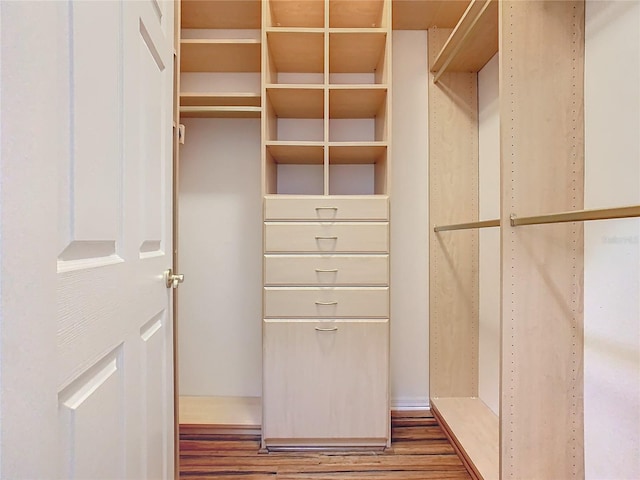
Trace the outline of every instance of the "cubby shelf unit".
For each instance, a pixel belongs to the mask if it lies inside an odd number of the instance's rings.
[[[259,77],[261,69],[261,50],[262,44],[260,36],[262,2],[258,0],[187,0],[182,2],[182,13],[181,17],[182,37],[180,43],[180,70],[183,77],[187,75],[200,75],[199,86],[208,82],[205,91],[201,88],[188,91],[182,91],[180,97],[180,112],[182,117],[211,118],[260,118],[262,110],[261,105],[261,94],[256,85],[256,91],[230,91],[229,83],[233,84],[238,75],[255,75]],[[224,76],[233,80],[222,81]],[[217,88],[220,82],[224,88]],[[185,81],[182,86],[191,84]]]

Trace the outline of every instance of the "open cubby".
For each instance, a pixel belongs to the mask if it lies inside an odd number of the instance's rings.
[[[289,27],[312,28],[324,28],[324,0],[269,0],[267,4],[268,11],[265,19],[268,27]]]
[[[376,28],[388,26],[389,22],[389,17],[385,9],[385,0],[331,0],[329,3],[329,26],[332,28]]]

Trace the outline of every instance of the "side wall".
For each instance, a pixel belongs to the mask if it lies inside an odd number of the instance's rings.
[[[260,184],[260,121],[256,119],[183,119],[186,126],[185,142],[180,153],[179,251],[181,273],[185,274],[185,282],[180,288],[178,325],[180,382],[179,395],[208,396],[261,396],[261,390],[262,226]]]
[[[478,395],[494,413],[499,414],[500,388],[500,228],[487,228],[479,231],[479,348]],[[498,53],[478,73],[479,192],[479,220],[485,220],[500,218],[500,130]]]
[[[429,362],[428,341],[428,317],[429,299],[427,294],[429,265],[427,244],[429,236],[428,201],[428,186],[427,31],[393,31],[393,109],[392,142],[391,252],[391,363],[390,381],[392,408],[427,407],[429,398],[428,383]]]
[[[589,222],[585,224],[584,336],[585,340],[584,375],[585,400],[585,478],[621,480],[640,478],[640,342],[640,219]],[[585,104],[585,209],[640,204],[640,32],[640,1],[589,1],[586,5]]]

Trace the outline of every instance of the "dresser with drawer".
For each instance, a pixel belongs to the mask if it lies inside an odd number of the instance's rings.
[[[389,360],[389,201],[387,196],[297,196],[267,195],[264,200],[263,383],[263,443],[268,449],[316,447],[385,447],[389,441],[388,366]]]

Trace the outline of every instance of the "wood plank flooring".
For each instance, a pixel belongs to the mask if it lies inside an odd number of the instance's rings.
[[[384,452],[286,452],[259,454],[260,435],[207,433],[185,426],[180,426],[180,478],[186,480],[353,480],[459,480],[471,478],[441,428],[430,414],[425,412],[392,412],[392,446]]]

